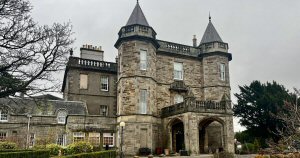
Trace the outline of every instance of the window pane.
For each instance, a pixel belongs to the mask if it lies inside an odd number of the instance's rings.
[[[60,110],[59,112],[58,110],[57,117],[58,123],[63,123],[63,125],[66,121],[67,112],[64,110]]]
[[[143,50],[141,50],[140,53],[140,69],[142,70],[146,70],[147,68],[147,51]]]
[[[184,100],[182,95],[180,95],[176,94],[174,98],[174,102],[175,104],[183,102],[183,100]]]
[[[8,111],[6,110],[0,110],[0,121],[7,121],[8,119]]]
[[[77,132],[73,133],[73,142],[85,141],[84,140],[85,136],[85,133],[80,132]]]
[[[80,89],[87,89],[88,87],[88,75],[84,74],[80,74]]]
[[[142,114],[146,114],[147,112],[147,90],[141,90],[140,95],[140,113]]]
[[[110,133],[103,133],[103,146],[110,145],[108,146],[113,147],[114,145],[114,134]]]
[[[100,144],[100,133],[89,133],[89,138],[88,138],[90,143],[94,146],[99,146]]]
[[[5,132],[0,132],[0,141],[5,141],[7,138],[7,133]]]
[[[101,90],[104,91],[108,91],[108,77],[101,77]]]
[[[225,79],[225,64],[220,64],[220,79],[224,81]]]
[[[101,105],[100,108],[100,115],[105,116],[109,115],[108,114],[108,106],[104,105]]]
[[[174,79],[182,80],[183,78],[183,67],[182,63],[176,63],[175,61],[174,66]]]

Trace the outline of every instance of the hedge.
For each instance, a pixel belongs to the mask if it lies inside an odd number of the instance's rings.
[[[16,151],[9,150],[11,151],[6,151],[0,152],[0,158],[48,158],[50,157],[50,153],[49,150],[26,150],[20,151],[22,150],[14,150]]]
[[[92,152],[88,153],[84,153],[72,155],[64,156],[58,158],[116,158],[116,154],[117,154],[115,150],[106,150],[108,151]]]

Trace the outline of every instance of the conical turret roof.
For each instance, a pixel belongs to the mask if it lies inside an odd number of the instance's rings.
[[[218,41],[216,42],[223,42],[217,31],[213,25],[211,21],[211,18],[209,18],[209,22],[204,34],[200,43],[200,44],[212,42]]]
[[[140,6],[138,2],[137,3],[126,25],[126,26],[131,25],[137,24],[146,26],[150,26],[149,25],[146,19]]]

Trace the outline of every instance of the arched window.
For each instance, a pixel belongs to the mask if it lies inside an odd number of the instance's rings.
[[[0,109],[0,122],[4,122],[8,121],[8,110],[2,109]]]
[[[66,110],[59,110],[57,113],[57,119],[59,124],[65,124],[66,122],[67,113]]]
[[[176,94],[174,97],[174,104],[175,104],[183,102],[184,99],[182,95]]]

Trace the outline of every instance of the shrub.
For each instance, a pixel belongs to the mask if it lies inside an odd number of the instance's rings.
[[[92,152],[93,150],[93,146],[88,142],[83,141],[79,142],[73,143],[69,145],[68,145],[65,151],[64,150],[64,154],[68,155],[81,153],[86,152]]]
[[[223,151],[222,152],[216,153],[214,154],[214,158],[234,158],[234,154],[229,152]]]
[[[112,150],[108,150],[106,151],[94,152],[88,153],[84,153],[71,155],[60,157],[58,158],[99,158],[97,157],[106,158],[116,158],[116,151]]]
[[[3,142],[0,142],[0,150],[7,149],[16,149],[17,147],[16,143],[10,142],[5,142],[7,141]]]
[[[48,144],[47,146],[46,144],[46,149],[50,151],[50,155],[54,155],[57,156],[58,155],[60,150],[62,150],[62,147],[60,145],[54,144]]]
[[[16,151],[2,152],[0,153],[0,157],[3,158],[49,158],[50,156],[50,152],[47,150],[35,150],[37,151],[31,150],[22,150],[24,151],[14,150]]]
[[[143,156],[147,156],[147,155],[151,154],[151,149],[147,148],[139,148],[139,155]]]
[[[257,150],[254,144],[250,143],[246,143],[242,145],[242,149],[241,154],[246,154],[257,153]]]

